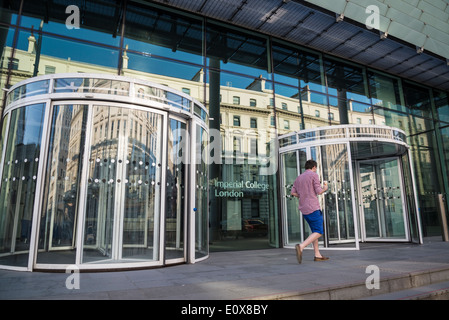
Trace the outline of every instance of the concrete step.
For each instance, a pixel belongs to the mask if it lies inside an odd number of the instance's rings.
[[[381,294],[359,299],[357,300],[449,300],[449,281],[441,282],[419,287],[394,292],[385,294]]]
[[[365,282],[358,282],[344,285],[325,288],[318,290],[294,292],[260,297],[257,299],[276,300],[387,300],[410,299],[426,299],[430,297],[445,299],[449,296],[449,268],[445,267],[440,269],[408,273],[398,276],[384,278],[379,280],[379,289],[368,289]]]

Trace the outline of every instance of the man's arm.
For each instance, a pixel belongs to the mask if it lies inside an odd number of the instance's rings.
[[[327,191],[328,189],[328,185],[326,181],[324,181],[324,185],[321,192],[317,194],[320,195]]]
[[[324,185],[322,188],[318,177],[318,175],[316,175],[313,179],[313,186],[316,194],[319,195],[323,194],[324,192],[328,190],[328,186],[326,181],[325,180]]]

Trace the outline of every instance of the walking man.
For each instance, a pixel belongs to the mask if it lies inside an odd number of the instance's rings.
[[[323,194],[328,188],[327,182],[323,182],[325,186],[321,187],[319,176],[316,172],[317,170],[317,162],[313,160],[308,160],[305,164],[306,171],[297,177],[294,183],[291,191],[291,195],[299,198],[299,208],[310,227],[312,234],[301,244],[296,244],[296,251],[298,263],[302,263],[302,253],[305,248],[312,243],[313,245],[315,256],[313,261],[322,261],[330,259],[321,255],[318,244],[318,240],[324,232],[323,229],[323,216],[317,196]]]

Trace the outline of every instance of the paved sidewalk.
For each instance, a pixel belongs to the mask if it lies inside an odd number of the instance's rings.
[[[326,300],[337,299],[355,299],[394,292],[441,282],[449,281],[449,242],[444,242],[439,238],[428,238],[423,245],[407,244],[373,244],[363,245],[360,251],[327,250],[322,253],[331,257],[329,261],[313,262],[313,250],[305,250],[302,265],[297,264],[295,251],[291,249],[276,249],[211,253],[207,260],[191,265],[180,265],[164,268],[132,271],[80,273],[80,288],[69,290],[66,286],[66,280],[69,274],[61,273],[24,272],[0,270],[0,299],[84,299],[111,300],[134,299],[167,300],[223,300],[316,299]],[[367,273],[367,266],[379,267],[379,289],[366,289],[366,281],[369,276],[369,284],[374,284],[374,273]]]

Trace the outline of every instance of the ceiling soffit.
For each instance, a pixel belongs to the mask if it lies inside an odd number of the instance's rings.
[[[426,51],[421,52],[415,47],[408,43],[388,36],[384,38],[379,32],[367,29],[364,25],[346,18],[341,19],[332,12],[299,0],[155,0],[155,2],[192,12],[200,15],[252,30],[339,57],[427,85],[445,91],[449,91],[449,64],[446,59]]]

